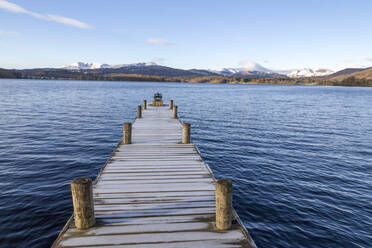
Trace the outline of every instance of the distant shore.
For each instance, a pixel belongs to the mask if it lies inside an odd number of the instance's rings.
[[[144,82],[177,82],[200,83],[231,84],[264,84],[297,85],[308,85],[329,86],[372,87],[372,80],[360,79],[353,77],[348,77],[342,80],[332,80],[324,78],[273,78],[245,77],[219,76],[178,76],[174,77],[153,75],[133,74],[112,73],[110,74],[98,74],[93,71],[91,73],[63,70],[47,70],[43,71],[23,70],[21,71],[0,69],[0,78],[9,79],[28,79],[51,80],[76,80],[99,81],[121,81]]]

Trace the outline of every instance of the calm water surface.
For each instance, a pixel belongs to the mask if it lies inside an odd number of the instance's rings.
[[[134,119],[136,108],[145,97],[149,100],[156,91],[160,91],[166,99],[173,98],[178,105],[181,118],[192,124],[192,138],[217,177],[228,177],[234,180],[234,205],[258,247],[289,247],[293,248],[312,247],[372,247],[372,88],[236,85],[165,83],[55,81],[20,80],[0,80],[0,247],[49,247],[71,214],[72,207],[69,183],[74,177],[87,176],[94,178],[122,136],[122,123]]]

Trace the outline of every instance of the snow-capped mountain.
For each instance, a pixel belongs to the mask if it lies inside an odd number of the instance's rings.
[[[283,77],[284,75],[278,73],[262,66],[259,64],[252,61],[245,61],[241,63],[241,67],[239,68],[223,68],[215,70],[210,70],[211,72],[219,74],[224,76],[228,76],[249,77]]]
[[[214,70],[210,70],[211,72],[216,73],[220,75],[227,76],[247,77],[276,77],[285,76],[278,73],[271,71],[267,71],[252,70],[248,70],[245,68],[222,68],[220,69]]]
[[[102,69],[109,68],[113,69],[117,68],[128,67],[141,67],[148,66],[157,65],[156,63],[152,62],[143,63],[123,64],[109,65],[109,64],[93,62],[94,63],[76,62],[71,64],[62,66],[60,67],[61,69],[76,70],[98,69]]]
[[[288,77],[292,78],[311,77],[315,77],[326,76],[335,72],[328,69],[310,69],[312,68],[297,69],[285,71],[276,71],[268,69],[258,65],[253,67],[231,68],[223,68],[215,70],[210,70],[210,71],[221,75],[228,76],[235,76],[268,77]]]
[[[283,71],[272,70],[264,67],[259,64],[252,61],[245,61],[239,64],[242,66],[238,68],[224,68],[213,70],[195,70],[197,71],[189,70],[190,72],[202,75],[217,75],[243,77],[288,77],[292,78],[311,77],[326,76],[335,73],[331,70],[327,69],[314,69],[308,68]],[[155,69],[160,72],[155,75],[161,74],[160,71],[161,71],[167,74],[164,70],[166,69],[167,72],[171,69],[182,71],[183,70],[168,67],[160,66],[153,62],[142,63],[122,64],[118,64],[112,65],[104,63],[96,63],[76,62],[71,64],[60,67],[60,69],[77,70],[106,69],[118,69],[126,71],[133,73],[143,73],[148,74],[142,70],[151,71],[153,74]]]
[[[331,74],[335,72],[334,71],[327,69],[317,69],[305,68],[303,69],[297,69],[284,72],[281,72],[284,74],[289,77],[293,78],[306,77],[313,77],[326,76]]]
[[[231,76],[235,74],[240,72],[240,69],[238,68],[219,68],[221,69],[211,70],[209,71],[222,75],[227,76]]]
[[[259,64],[252,61],[245,61],[241,63],[241,67],[239,68],[223,68],[215,70],[210,70],[211,72],[219,74],[225,76],[239,76],[260,77],[273,77],[280,76],[279,74],[271,70],[264,67]]]
[[[83,69],[98,69],[110,67],[109,66],[108,64],[100,63],[90,63],[80,62],[76,62],[71,64],[62,66],[59,68],[64,69],[76,70]]]

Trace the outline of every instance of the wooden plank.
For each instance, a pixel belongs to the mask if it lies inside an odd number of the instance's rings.
[[[155,202],[144,204],[133,203],[131,204],[123,203],[125,204],[109,204],[95,201],[95,211],[115,211],[138,210],[146,210],[163,209],[167,209],[190,208],[198,208],[205,207],[214,208],[215,206],[215,202],[211,201],[185,202]]]
[[[149,175],[142,173],[132,173],[128,175],[124,173],[103,173],[99,179],[98,182],[102,180],[154,180],[175,179],[189,179],[206,178],[210,178],[208,174],[207,173],[201,174],[193,174],[173,175],[162,175],[164,174],[158,175]]]
[[[136,218],[131,217],[123,218],[102,218],[100,217],[96,218],[98,223],[103,226],[124,225],[130,225],[147,224],[149,225],[161,223],[170,223],[199,222],[201,221],[206,222],[210,221],[215,218],[213,213],[208,214],[204,213],[202,214],[195,214],[172,216],[153,216],[155,217],[150,216],[134,217]]]
[[[105,210],[95,211],[97,217],[106,218],[121,218],[134,217],[155,216],[171,216],[175,215],[180,216],[180,215],[201,214],[208,214],[215,213],[215,209],[214,207],[192,208],[187,209],[179,208],[176,207],[172,209],[139,209],[135,211],[107,210]]]
[[[117,234],[123,234],[142,233],[159,232],[194,231],[208,230],[209,224],[204,222],[191,222],[187,223],[183,222],[184,223],[155,223],[150,225],[144,224],[132,224],[109,226],[104,226],[97,228],[92,228],[86,231],[81,231],[73,228],[66,232],[66,237],[77,236],[77,235],[84,236],[100,235]]]
[[[125,198],[123,197],[130,198],[157,198],[162,199],[166,197],[183,197],[181,198],[189,197],[208,196],[213,195],[214,197],[214,191],[184,191],[180,192],[176,191],[164,192],[139,192],[130,194],[128,193],[102,193],[95,191],[93,193],[95,198],[96,197],[104,197],[108,199],[109,198],[118,198],[116,197]]]
[[[178,161],[174,160],[168,161],[161,161],[157,160],[147,161],[131,161],[119,160],[115,160],[107,164],[107,166],[131,166],[135,167],[146,166],[179,166],[177,167],[186,166],[199,166],[205,168],[205,164],[200,161]]]
[[[115,168],[107,167],[106,172],[107,173],[153,173],[151,174],[158,173],[168,173],[179,172],[184,173],[182,172],[189,173],[189,172],[200,173],[207,172],[206,168],[202,168],[198,167],[194,168],[155,168],[145,169],[147,168],[141,169],[137,169],[139,168],[133,169],[126,169],[125,167],[121,168]]]
[[[163,165],[159,166],[147,165],[125,165],[115,164],[111,164],[106,166],[106,168],[117,169],[136,170],[150,170],[157,169],[161,170],[170,169],[203,169],[205,170],[206,168],[200,165]]]
[[[136,199],[130,198],[117,198],[95,197],[94,201],[96,205],[103,204],[144,204],[165,203],[169,203],[190,202],[200,202],[213,201],[215,204],[215,197],[213,196],[203,196],[199,197],[191,197],[193,198],[188,197],[184,197],[180,198],[181,197],[175,197],[159,198],[155,199],[151,198],[134,198]]]
[[[161,170],[154,170],[150,168],[149,170],[145,171],[134,171],[125,170],[125,167],[120,167],[118,168],[114,168],[105,170],[104,173],[108,173],[106,174],[113,173],[126,173],[129,175],[141,175],[139,174],[146,175],[152,175],[150,174],[156,175],[160,173],[165,175],[170,174],[178,175],[189,174],[196,174],[201,173],[199,174],[207,173],[208,175],[209,171],[207,168],[197,168],[194,170],[180,171],[182,170],[175,171],[167,170],[169,171]],[[109,165],[106,167],[109,168]]]
[[[124,181],[123,179],[107,179],[107,178],[104,180],[99,180],[97,184],[97,185],[101,184],[110,185],[117,185],[119,182],[121,185],[142,184],[157,184],[178,183],[213,183],[213,180],[210,178],[187,178],[179,179],[181,178],[172,179],[168,178],[162,179],[152,179],[132,180],[128,180]]]
[[[161,233],[151,234],[153,233],[137,234],[115,235],[106,235],[102,236],[98,235],[92,236],[72,236],[65,239],[61,241],[61,246],[82,246],[90,244],[101,245],[120,244],[124,244],[153,243],[175,242],[180,241],[189,241],[212,240],[222,240],[226,239],[231,240],[235,240],[235,242],[246,239],[240,230],[231,230],[233,231],[221,232],[222,233],[214,232],[183,232]]]
[[[93,247],[95,248],[176,248],[174,247],[181,248],[203,248],[207,247],[220,248],[234,248],[247,247],[251,247],[248,241],[242,240],[240,241],[225,239],[223,240],[216,240],[194,241],[182,241],[157,243],[143,244],[116,245],[103,246],[101,245]],[[84,248],[89,248],[86,246],[78,246]],[[90,248],[94,246],[89,246]]]
[[[142,172],[132,173],[116,171],[112,171],[110,172],[105,172],[103,173],[107,174],[124,175],[136,177],[139,176],[168,176],[187,175],[208,175],[210,174],[206,172],[208,171],[197,171],[179,172],[181,171],[173,172],[166,172],[162,171],[158,172]]]
[[[167,184],[166,185],[162,184],[138,184],[126,186],[127,185],[105,185],[99,184],[95,185],[94,190],[101,193],[113,193],[117,192],[124,193],[149,192],[171,192],[178,191],[176,192],[191,191],[214,191],[216,187],[212,184],[208,183],[188,183],[182,184],[184,183],[174,184]]]
[[[181,163],[181,162],[186,161],[184,162],[193,161],[202,161],[200,157],[198,156],[171,156],[166,155],[162,156],[158,156],[160,157],[155,156],[151,156],[145,157],[147,156],[139,157],[117,157],[118,160],[125,161],[134,161],[138,162],[155,161],[153,160],[160,161],[177,161]]]

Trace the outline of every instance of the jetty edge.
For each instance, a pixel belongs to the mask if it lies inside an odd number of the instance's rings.
[[[132,247],[139,248],[203,247],[224,248],[235,247],[256,248],[256,245],[232,206],[232,185],[229,179],[216,179],[208,165],[204,162],[198,149],[191,141],[191,125],[183,122],[178,115],[178,107],[171,99],[168,106],[156,99],[148,106],[145,100],[142,106],[137,106],[137,116],[132,123],[125,123],[122,138],[100,171],[94,182],[89,184],[90,179],[75,178],[71,183],[74,212],[53,243],[52,248],[73,247],[120,248]]]

